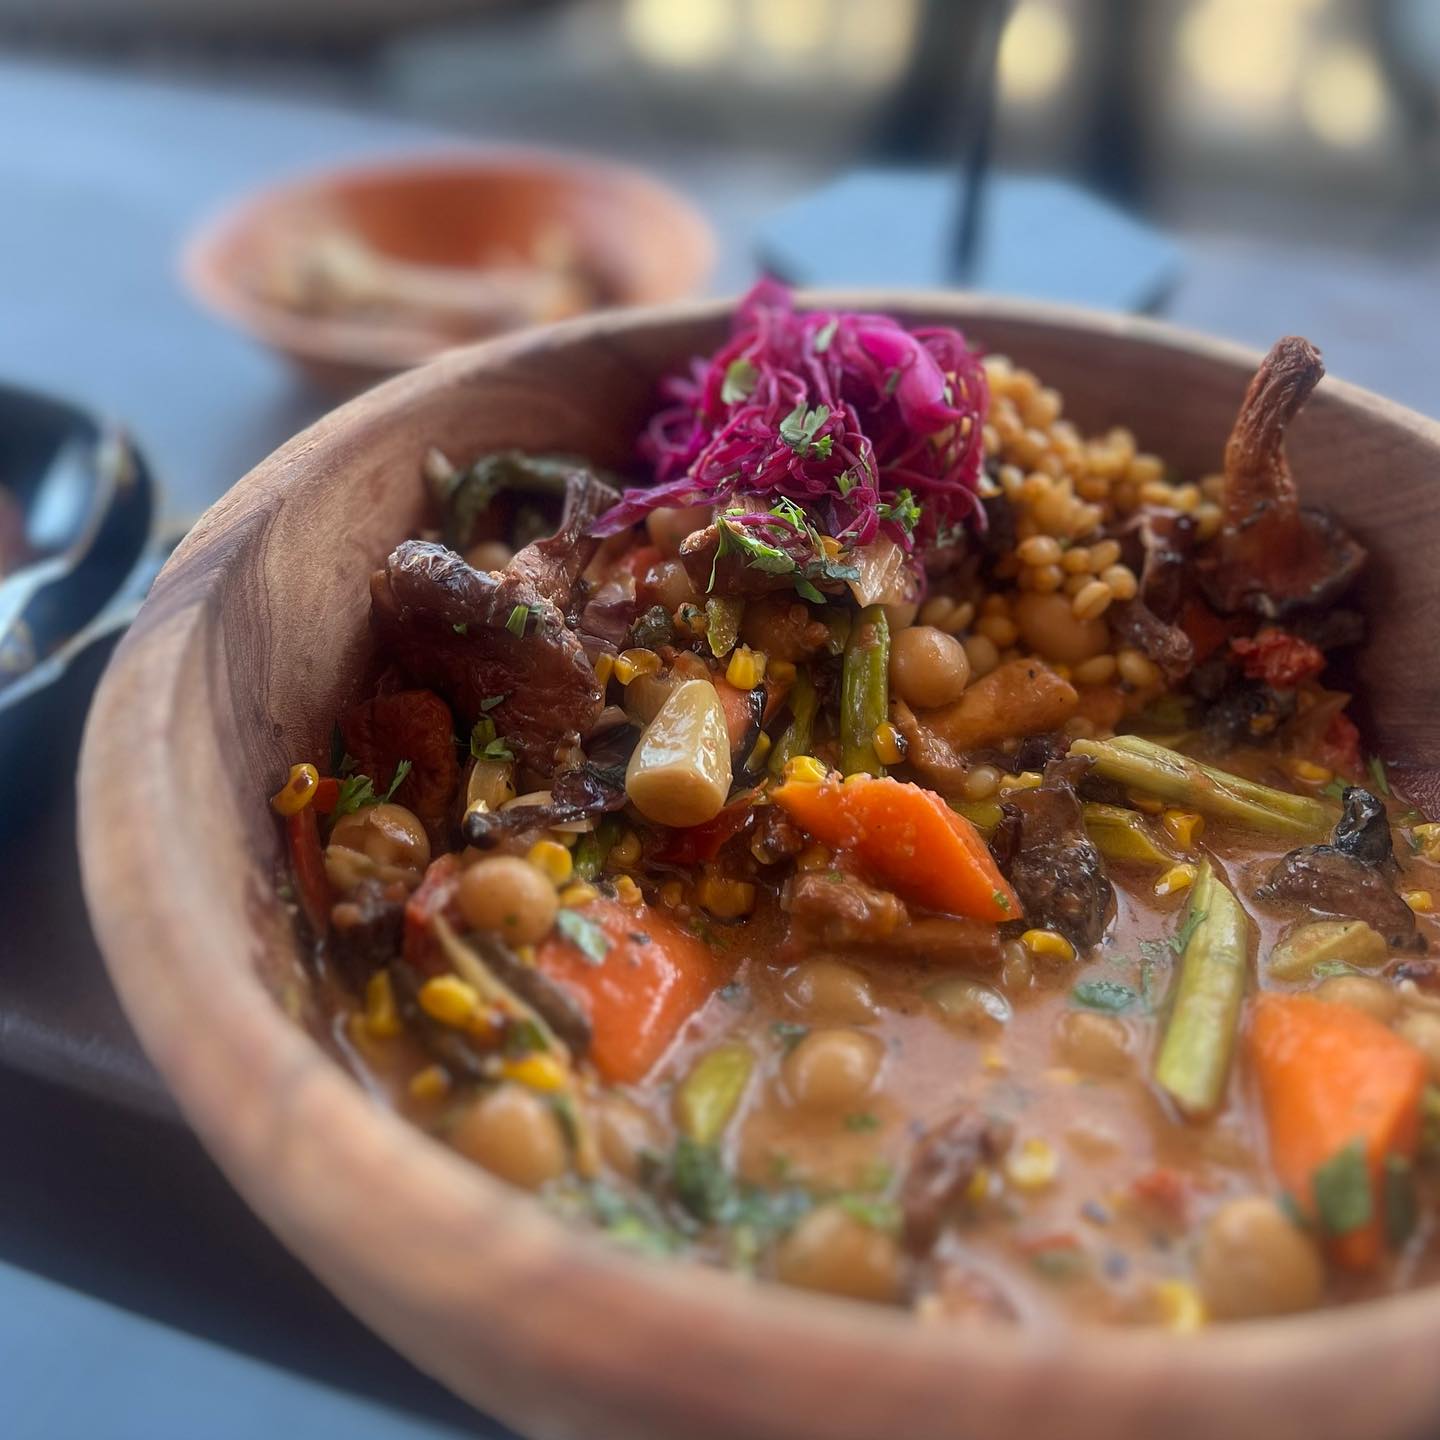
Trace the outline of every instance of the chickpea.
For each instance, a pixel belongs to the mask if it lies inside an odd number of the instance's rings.
[[[1395,1027],[1398,1034],[1415,1046],[1425,1057],[1432,1080],[1440,1078],[1440,1015],[1425,1010],[1412,1010]]]
[[[358,852],[381,865],[395,865],[404,868],[423,870],[430,861],[430,844],[425,828],[416,815],[404,806],[391,802],[364,807],[340,818],[331,830],[330,843]]]
[[[878,1012],[869,982],[864,975],[850,966],[832,959],[815,959],[797,966],[785,977],[784,994],[789,1003],[809,1018],[826,1022],[861,1025],[874,1020]]]
[[[972,676],[978,678],[988,674],[998,667],[1001,660],[998,648],[993,641],[984,635],[975,634],[968,636],[962,643],[969,663]]]
[[[466,563],[476,570],[493,572],[503,569],[513,557],[512,549],[500,540],[486,540],[476,543],[465,552]]]
[[[1130,1050],[1130,1036],[1126,1024],[1117,1017],[1077,1010],[1065,1013],[1057,1023],[1055,1039],[1056,1051],[1064,1063],[1085,1074],[1117,1078],[1128,1074],[1133,1068],[1134,1060]]]
[[[515,856],[496,856],[478,861],[462,872],[456,896],[458,906],[467,925],[475,929],[496,931],[510,944],[533,943],[543,938],[553,926],[559,906],[554,886],[538,868]]]
[[[919,601],[902,601],[883,605],[890,632],[892,636],[914,624],[919,612]]]
[[[949,704],[959,699],[970,677],[970,660],[962,643],[942,630],[928,626],[912,626],[897,633],[892,637],[889,667],[889,681],[893,691],[908,704],[919,710],[931,709]]]
[[[1243,1319],[1284,1314],[1313,1308],[1321,1298],[1324,1281],[1323,1264],[1313,1243],[1288,1219],[1278,1205],[1263,1196],[1249,1196],[1228,1202],[1212,1217],[1202,1237],[1196,1263],[1196,1276],[1208,1311],[1218,1319]]]
[[[651,568],[645,578],[645,590],[650,603],[657,604],[672,613],[683,604],[695,602],[697,598],[695,590],[687,570],[679,560],[663,560]]]
[[[785,1284],[857,1299],[893,1304],[899,1299],[902,1280],[902,1260],[895,1240],[852,1215],[838,1204],[825,1204],[806,1215],[781,1243],[777,1252],[777,1277]]]
[[[711,524],[712,512],[709,506],[698,505],[683,508],[662,507],[650,512],[646,519],[646,527],[651,540],[666,558],[678,557],[683,541],[696,531]]]
[[[873,1088],[883,1060],[883,1045],[875,1038],[852,1029],[819,1029],[807,1034],[784,1059],[781,1074],[794,1104],[804,1110],[830,1112],[851,1108],[863,1101]]]
[[[1330,977],[1322,982],[1315,992],[1317,998],[1326,1002],[1349,1005],[1364,1011],[1383,1024],[1391,1024],[1400,1013],[1401,1003],[1398,993],[1388,982],[1374,977],[1344,974]]]
[[[478,1100],[464,1112],[450,1133],[451,1144],[462,1154],[509,1183],[533,1191],[563,1174],[567,1167],[566,1142],[553,1110],[539,1095],[520,1086],[506,1084]]]
[[[1062,592],[1043,594],[1031,592],[1018,597],[1013,613],[1024,643],[1045,659],[1071,665],[1086,661],[1105,650],[1109,640],[1108,625],[1100,618],[1081,619],[1076,617],[1070,601]]]
[[[747,601],[741,625],[741,637],[751,648],[765,652],[771,659],[794,663],[813,655],[825,641],[829,632],[823,622],[816,620],[807,606],[790,593],[779,593]]]
[[[638,1179],[646,1153],[659,1154],[664,1147],[657,1122],[649,1113],[621,1094],[611,1093],[604,1097],[596,1118],[596,1134],[601,1154],[608,1165],[628,1180]]]

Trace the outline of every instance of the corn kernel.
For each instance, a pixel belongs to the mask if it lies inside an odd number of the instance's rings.
[[[627,830],[611,847],[607,856],[607,865],[623,869],[636,865],[641,857],[642,849],[639,837],[633,830]]]
[[[751,772],[756,772],[763,766],[770,752],[773,743],[770,736],[763,731],[758,735],[755,745],[746,760],[744,768]]]
[[[1071,942],[1058,932],[1044,929],[1029,929],[1020,936],[1023,945],[1035,956],[1069,963],[1075,959],[1075,950]]]
[[[529,863],[543,873],[557,888],[567,884],[573,873],[573,860],[568,849],[562,844],[554,840],[544,839],[534,843],[527,852],[526,858]]]
[[[994,1073],[1002,1073],[1009,1070],[1009,1066],[1000,1047],[996,1045],[988,1045],[982,1053],[982,1065],[988,1071]]]
[[[829,558],[833,559],[839,556],[842,547],[839,541],[833,537],[823,534],[820,538],[822,549]]]
[[[671,880],[666,882],[660,887],[659,896],[662,903],[668,908],[675,909],[683,902],[684,894],[684,886],[680,880]]]
[[[532,1053],[517,1059],[502,1062],[501,1072],[506,1078],[523,1084],[538,1091],[552,1093],[566,1088],[569,1081],[569,1072],[566,1066],[552,1055],[539,1053]]]
[[[638,676],[657,674],[662,667],[660,657],[654,651],[641,648],[632,648],[620,653],[614,663],[613,674],[620,684],[627,686]]]
[[[764,679],[767,656],[762,652],[755,651],[742,644],[736,646],[732,652],[727,666],[725,678],[729,684],[742,691],[753,691]]]
[[[707,874],[699,882],[696,892],[697,898],[702,907],[717,918],[732,919],[749,914],[754,907],[756,891],[754,884]]]
[[[977,1167],[965,1189],[965,1197],[971,1204],[976,1205],[983,1203],[989,1192],[991,1181],[991,1173],[988,1167],[982,1166]]]
[[[632,906],[640,904],[643,899],[643,894],[634,880],[629,875],[622,875],[615,880],[617,898],[623,905]]]
[[[432,1064],[415,1073],[411,1078],[408,1085],[409,1096],[417,1101],[428,1102],[443,1098],[450,1090],[450,1078],[448,1072],[439,1064]]]
[[[534,944],[525,944],[515,947],[515,953],[517,958],[523,965],[532,966],[536,963],[536,952]]]
[[[466,1033],[486,1044],[496,1043],[500,1038],[503,1026],[503,1017],[496,1011],[482,1007],[473,1013],[463,1027]]]
[[[1419,843],[1421,852],[1427,859],[1434,860],[1440,859],[1440,824],[1428,822],[1415,825],[1412,829],[1412,834]]]
[[[1039,787],[1043,781],[1043,777],[1039,772],[1031,771],[1025,771],[1015,775],[1002,775],[998,783],[998,788],[1001,793],[1018,790],[1026,790]]]
[[[1193,884],[1197,872],[1195,864],[1181,863],[1167,869],[1154,883],[1154,894],[1162,897],[1181,892]]]
[[[594,661],[594,669],[597,680],[602,690],[606,687],[613,674],[615,666],[615,656],[607,652],[601,652]]]
[[[454,974],[430,978],[421,986],[418,996],[419,1004],[426,1014],[442,1023],[458,1027],[465,1025],[479,1005],[479,996],[475,988]]]
[[[832,864],[832,853],[825,847],[817,843],[813,843],[800,852],[796,860],[796,870],[802,872],[810,872],[829,869]]]
[[[773,660],[768,662],[767,673],[778,685],[789,685],[796,679],[797,667],[793,662],[782,660]]]
[[[393,989],[389,973],[383,970],[373,974],[367,982],[365,989],[365,1006],[364,1023],[366,1032],[373,1038],[380,1039],[390,1038],[399,1034],[402,1028],[395,1004]]]
[[[884,765],[898,765],[904,760],[906,752],[904,738],[894,725],[887,721],[881,723],[874,732],[873,745],[877,756]]]
[[[288,817],[298,813],[309,805],[313,799],[319,782],[317,767],[307,763],[300,763],[291,767],[286,782],[270,801],[272,808],[280,814]]]
[[[786,762],[783,774],[784,781],[788,783],[820,783],[826,779],[828,772],[822,762],[810,755],[801,755],[793,757]]]
[[[1154,815],[1160,815],[1165,808],[1163,802],[1156,797],[1133,791],[1128,791],[1127,796],[1128,804],[1133,808],[1147,814]]]
[[[1165,1280],[1155,1284],[1153,1294],[1161,1319],[1166,1328],[1176,1333],[1195,1333],[1204,1327],[1208,1318],[1201,1297],[1194,1286],[1182,1280]]]
[[[1190,850],[1204,829],[1204,817],[1197,813],[1175,808],[1166,808],[1162,813],[1162,826],[1181,849]]]
[[[1427,890],[1414,890],[1403,893],[1402,897],[1411,910],[1417,913],[1428,914],[1433,911],[1434,906],[1432,893]]]
[[[1033,1138],[1025,1141],[1018,1149],[1011,1152],[1004,1163],[1005,1176],[1015,1188],[1029,1192],[1045,1189],[1054,1182],[1058,1171],[1058,1158],[1053,1148],[1045,1140]]]
[[[588,903],[598,897],[598,890],[594,886],[584,882],[577,882],[566,886],[559,893],[559,901],[562,906],[568,908],[574,908]]]
[[[1095,619],[1106,610],[1114,598],[1113,593],[1108,585],[1099,580],[1089,580],[1072,598],[1072,612],[1077,619],[1082,620]]]

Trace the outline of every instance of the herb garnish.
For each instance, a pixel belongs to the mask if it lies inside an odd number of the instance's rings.
[[[333,814],[334,820],[365,807],[388,802],[411,771],[412,765],[409,760],[403,760],[397,765],[389,786],[383,795],[376,794],[372,778],[362,774],[352,775],[341,781]]]
[[[1314,1197],[1321,1224],[1326,1232],[1333,1236],[1341,1236],[1368,1225],[1373,1216],[1373,1201],[1364,1142],[1357,1138],[1314,1171],[1313,1180]]]
[[[1367,769],[1380,795],[1386,798],[1390,798],[1392,793],[1385,765],[1382,759],[1378,756],[1371,756],[1367,761]]]
[[[1071,997],[1075,1003],[1086,1008],[1112,1014],[1121,1013],[1135,1005],[1140,997],[1133,988],[1120,982],[1099,979],[1080,982],[1072,988]]]
[[[1177,955],[1182,955],[1199,926],[1205,921],[1208,912],[1195,910],[1192,906],[1175,935],[1171,937],[1168,943],[1172,951]]]
[[[723,404],[732,405],[744,400],[752,394],[758,382],[759,372],[754,363],[746,357],[742,356],[733,361],[727,366],[723,379],[720,398]]]
[[[776,1021],[771,1026],[771,1031],[780,1043],[787,1055],[809,1032],[809,1027],[800,1023],[788,1021]]]
[[[837,1196],[837,1203],[856,1220],[874,1229],[890,1235],[899,1235],[902,1218],[899,1206],[893,1201],[865,1195],[849,1193]]]
[[[829,406],[823,405],[808,410],[803,398],[780,423],[778,428],[781,439],[796,453],[804,457],[829,458],[834,440],[828,435],[816,438],[820,429],[828,419],[831,412]]]
[[[468,622],[460,622],[452,624],[452,629],[455,634],[463,637],[468,635]]]
[[[912,534],[921,516],[921,508],[910,489],[904,488],[899,491],[893,503],[881,503],[878,507],[878,515],[882,521],[887,520],[899,526],[907,536]]]
[[[603,963],[611,945],[610,939],[598,924],[570,908],[561,908],[557,915],[556,926],[561,934],[578,948],[587,962],[595,966]]]
[[[530,606],[526,604],[517,604],[512,609],[505,623],[505,629],[517,637],[523,637],[525,633],[525,628],[531,612]]]
[[[476,722],[472,730],[470,740],[470,752],[476,760],[512,761],[515,757],[505,740],[498,737],[494,720],[483,714]]]
[[[814,353],[821,354],[826,352],[831,344],[838,329],[839,317],[834,315],[815,335],[813,345]]]
[[[1326,783],[1320,790],[1320,794],[1338,801],[1343,802],[1345,791],[1348,787],[1347,781],[1337,778]]]
[[[871,1132],[880,1128],[881,1122],[878,1116],[871,1112],[857,1112],[846,1115],[844,1119],[844,1127],[848,1132],[859,1133]]]

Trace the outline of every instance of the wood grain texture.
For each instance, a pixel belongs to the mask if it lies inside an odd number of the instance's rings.
[[[1181,1337],[1150,1333],[949,1331],[891,1313],[623,1255],[554,1221],[371,1101],[275,1003],[304,1006],[303,974],[272,886],[279,837],[265,802],[296,755],[327,753],[330,725],[366,654],[369,568],[420,521],[419,463],[431,443],[458,457],[505,445],[568,449],[624,466],[661,374],[721,337],[727,308],[714,304],[592,318],[454,353],[359,398],[276,452],[209,512],[170,562],[102,685],[90,717],[80,781],[85,889],[106,959],[141,1038],[205,1143],[255,1209],[346,1303],[426,1370],[510,1424],[536,1437],[850,1440],[1030,1437],[1311,1440],[1418,1435],[1440,1421],[1440,1290],[1374,1305]],[[1440,462],[1440,427],[1356,389],[1327,380],[1292,434],[1292,460],[1308,497],[1333,506],[1375,552],[1367,596],[1375,634],[1362,663],[1383,754],[1430,771],[1440,750],[1440,676],[1425,662],[1440,599],[1430,554],[1440,533],[1431,476]],[[962,325],[979,343],[1014,356],[1064,392],[1068,410],[1085,428],[1121,423],[1191,476],[1216,469],[1229,424],[1258,356],[1149,323],[955,296],[869,295],[825,299]]]

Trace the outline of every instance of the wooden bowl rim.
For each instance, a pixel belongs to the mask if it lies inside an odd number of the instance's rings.
[[[182,245],[178,268],[185,289],[203,309],[263,343],[313,363],[351,366],[381,375],[437,357],[430,347],[418,354],[409,332],[365,319],[306,315],[260,297],[237,277],[225,258],[232,243],[271,224],[273,215],[292,204],[364,183],[390,183],[467,170],[475,180],[518,174],[544,177],[576,189],[608,190],[642,199],[674,229],[674,253],[689,261],[646,307],[679,301],[699,290],[714,268],[719,245],[713,227],[690,198],[640,168],[566,149],[523,145],[443,144],[299,172],[229,201],[201,221]],[[577,319],[608,312],[596,309]]]
[[[392,1111],[374,1104],[271,999],[248,963],[206,968],[191,952],[209,936],[204,897],[183,881],[186,853],[176,854],[166,838],[186,832],[187,797],[167,785],[166,725],[182,654],[203,639],[202,606],[171,594],[166,579],[245,516],[270,505],[292,467],[319,463],[352,431],[387,423],[424,391],[461,388],[466,378],[522,355],[652,328],[718,321],[735,307],[726,299],[594,315],[452,351],[341,406],[259,464],[203,517],[166,567],[139,619],[113,659],[88,717],[79,778],[80,842],[86,898],[108,967],[145,1048],[174,1089],[183,1110],[237,1187],[287,1243],[383,1334],[388,1317],[365,1299],[377,1292],[425,1311],[439,1288],[457,1305],[447,1272],[462,1271],[468,1302],[487,1310],[497,1304],[497,1287],[561,1262],[570,1273],[564,1308],[603,1329],[622,1301],[628,1321],[645,1324],[651,1365],[693,1354],[700,1335],[735,1357],[838,1353],[934,1379],[964,1361],[1026,1381],[1043,1364],[1048,1384],[1073,1376],[1123,1386],[1144,1372],[1194,1389],[1278,1370],[1296,1377],[1324,1365],[1355,1366],[1392,1350],[1413,1362],[1416,1334],[1440,1337],[1440,1286],[1358,1305],[1207,1330],[1200,1335],[1084,1327],[1064,1331],[926,1326],[906,1314],[741,1280],[700,1266],[645,1261],[570,1226],[441,1147]],[[799,304],[932,314],[957,324],[991,317],[1132,340],[1249,369],[1259,352],[1152,320],[958,292],[863,291],[801,294]],[[384,1254],[358,1234],[341,1261],[314,1254],[336,1210],[334,1188],[354,1185],[406,1209],[414,1230],[443,1236],[459,1214],[493,1241],[478,1265],[435,1254],[420,1276],[386,1264]],[[277,1195],[254,1171],[261,1137],[227,1133],[226,1091],[204,1072],[218,1055],[229,1075],[286,1102],[267,1116],[266,1147],[292,1137],[306,1146],[305,1184],[291,1176]],[[1414,435],[1440,452],[1440,424],[1347,382],[1327,379],[1321,392]],[[193,987],[179,998],[146,981],[157,955]],[[196,1025],[213,1035],[202,1064],[183,1042]],[[622,1367],[603,1334],[587,1342],[612,1372]],[[547,1353],[544,1334],[524,1332],[532,1360]]]

